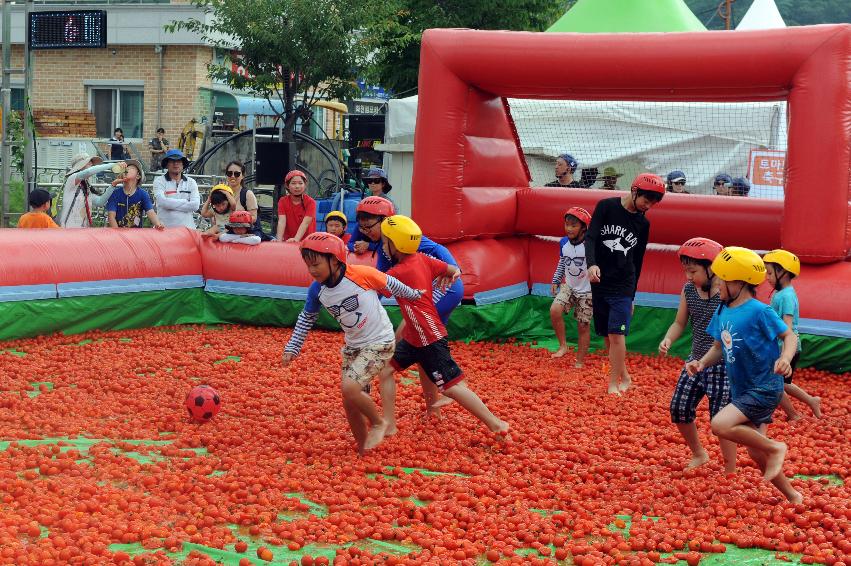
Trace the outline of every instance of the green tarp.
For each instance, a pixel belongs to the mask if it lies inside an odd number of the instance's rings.
[[[579,0],[575,5],[549,28],[546,32],[611,33],[648,32],[677,32],[706,31],[705,27],[691,11],[683,0]]]
[[[199,288],[193,289],[103,295],[99,296],[0,303],[0,320],[5,321],[0,330],[0,341],[60,332],[72,334],[98,329],[112,330],[183,324],[209,324],[238,323],[267,326],[293,326],[303,305],[300,301],[238,296],[206,292]],[[448,326],[451,340],[495,341],[513,339],[554,349],[556,345],[549,317],[550,298],[529,295],[505,302],[482,306],[462,305],[453,313]],[[811,366],[838,373],[851,371],[851,340],[803,334],[801,367]],[[627,342],[628,349],[633,352],[655,353],[660,340],[675,314],[675,310],[649,307],[637,307]],[[688,354],[690,335],[687,331],[671,350],[672,355],[683,357]],[[339,329],[335,321],[323,310],[318,321],[319,328]],[[566,323],[568,340],[576,343],[575,324]],[[398,308],[390,306],[388,313],[395,324],[400,320]],[[591,347],[602,348],[602,340],[593,335]]]

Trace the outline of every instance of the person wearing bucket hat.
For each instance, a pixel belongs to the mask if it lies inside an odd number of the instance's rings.
[[[362,178],[367,187],[371,196],[376,196],[384,198],[393,203],[396,213],[400,214],[397,203],[387,194],[392,190],[392,186],[389,182],[386,172],[383,168],[372,167],[364,174]]]
[[[218,234],[219,241],[227,243],[237,243],[247,245],[257,245],[261,243],[261,237],[253,233],[254,224],[250,212],[243,210],[238,210],[231,213],[228,221],[226,225],[226,232]]]
[[[153,183],[153,191],[156,201],[156,208],[161,220],[166,227],[186,227],[194,230],[196,226],[194,214],[200,207],[200,196],[196,181],[184,175],[184,169],[189,162],[179,149],[173,149],[166,152],[161,162],[166,170],[165,174],[157,177]]]
[[[601,176],[603,184],[601,188],[605,190],[623,190],[616,185],[617,181],[623,174],[618,172],[614,167],[610,166],[604,168]]]
[[[146,190],[139,186],[145,181],[145,174],[141,163],[137,160],[132,159],[121,164],[124,168],[117,167],[121,176],[113,183],[118,185],[122,188],[112,193],[106,205],[109,226],[115,228],[143,228],[144,217],[147,217],[153,227],[160,230],[165,228],[155,212],[151,199]]]
[[[51,193],[43,189],[35,189],[29,193],[28,201],[31,211],[24,214],[20,217],[17,224],[18,228],[60,228],[49,215],[48,212],[51,207],[53,198]]]
[[[112,163],[104,164],[100,157],[83,152],[73,158],[65,179],[59,216],[59,225],[64,228],[77,228],[92,227],[92,211],[96,208],[105,206],[114,189],[112,186],[108,188],[101,195],[92,189],[88,180],[94,175],[108,171],[113,167]]]
[[[685,188],[687,180],[685,174],[680,170],[674,170],[669,172],[666,178],[667,183],[666,188],[667,192],[671,192],[685,194],[691,194]]]

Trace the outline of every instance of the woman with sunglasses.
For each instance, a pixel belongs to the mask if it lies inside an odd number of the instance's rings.
[[[226,183],[232,189],[236,203],[235,211],[246,211],[250,213],[253,226],[251,232],[260,237],[262,241],[267,241],[272,238],[263,232],[259,216],[259,205],[255,194],[249,189],[244,186],[246,172],[246,168],[243,162],[239,160],[232,160],[226,165],[225,169]]]
[[[362,178],[369,192],[368,196],[374,196],[381,197],[388,200],[393,203],[396,214],[402,214],[398,206],[388,193],[392,190],[392,186],[389,182],[385,171],[380,168],[370,168]]]
[[[183,226],[194,230],[196,226],[194,214],[200,207],[200,197],[197,185],[195,180],[186,176],[183,171],[189,162],[181,150],[172,148],[165,153],[161,162],[162,167],[166,170],[165,174],[156,178],[153,184],[153,191],[156,201],[157,214],[160,221],[165,227],[179,227]]]

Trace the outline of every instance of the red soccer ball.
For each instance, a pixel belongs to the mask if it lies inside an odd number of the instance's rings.
[[[207,385],[199,385],[192,388],[188,394],[185,403],[190,419],[197,422],[206,422],[212,419],[219,411],[221,407],[221,401],[218,393],[211,387]]]

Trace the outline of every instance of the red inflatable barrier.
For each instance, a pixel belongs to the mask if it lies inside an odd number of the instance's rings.
[[[273,243],[250,246],[235,244],[225,244],[203,237],[199,248],[204,278],[218,280],[303,287],[309,286],[313,281],[309,274],[301,257],[298,244],[288,243]]]
[[[782,202],[771,200],[675,194],[669,192],[647,215],[651,223],[650,240],[655,243],[678,246],[695,234],[711,238],[724,244],[737,245],[763,250],[780,248]],[[597,203],[602,199],[624,194],[598,189],[567,189],[551,187],[518,190],[517,232],[560,237],[564,234],[563,213],[570,206],[582,206],[592,213]]]
[[[528,243],[526,238],[507,238],[456,242],[446,246],[457,261],[462,272],[462,280],[464,284],[464,299],[472,299],[474,294],[522,283],[526,284],[529,280],[528,253],[527,249]]]
[[[199,233],[183,228],[163,230],[69,229],[58,230],[14,229],[0,231],[0,247],[3,251],[0,267],[0,285],[7,286],[108,280],[196,275],[201,274],[201,259],[197,249]]]

